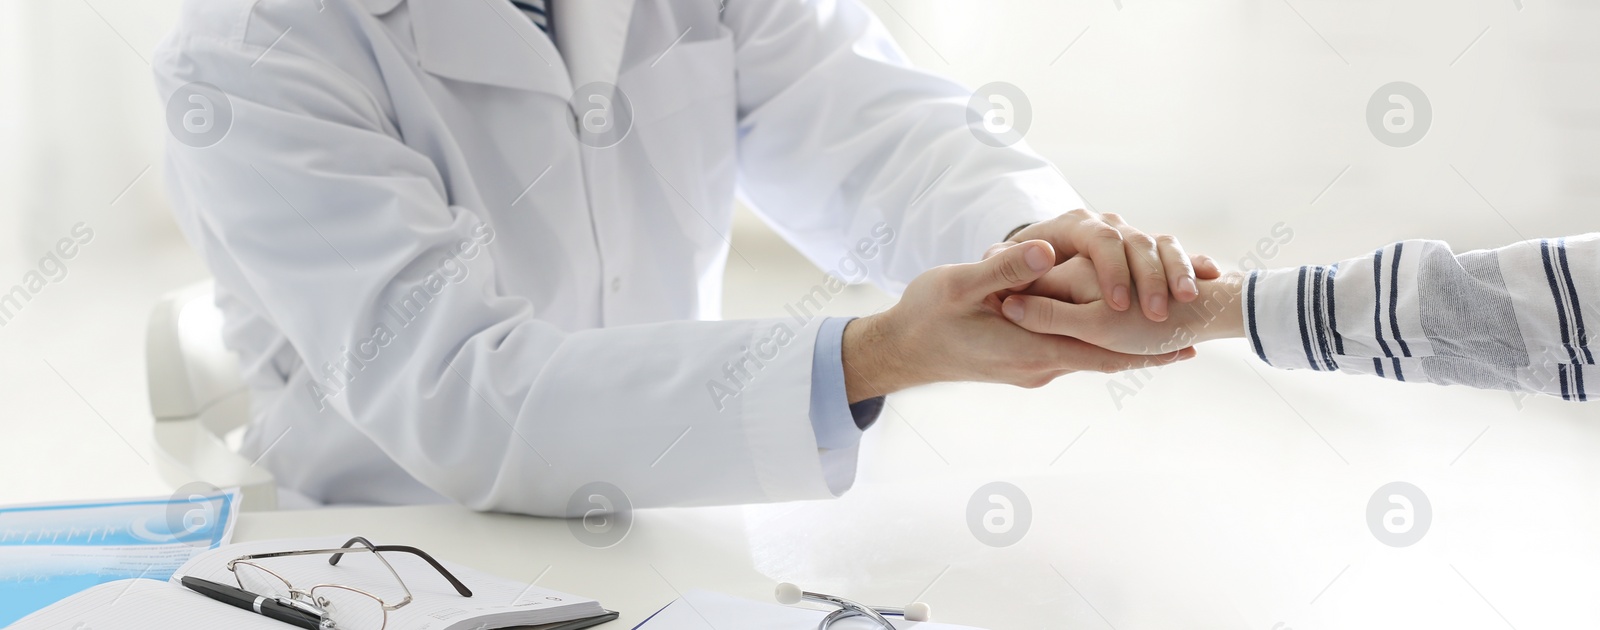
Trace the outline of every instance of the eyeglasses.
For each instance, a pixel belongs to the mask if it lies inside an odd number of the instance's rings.
[[[428,554],[414,547],[394,545],[377,546],[359,535],[337,549],[284,551],[245,555],[227,562],[227,569],[232,572],[239,587],[254,594],[277,598],[286,604],[321,618],[326,630],[385,630],[388,613],[412,602],[413,598],[408,587],[381,552],[396,552],[416,555],[433,567],[464,597],[471,597],[473,592]],[[405,595],[393,604],[367,590],[344,584],[319,584],[304,588],[294,586],[278,573],[261,566],[258,561],[271,558],[331,554],[328,565],[337,566],[344,554],[367,553],[383,567]]]

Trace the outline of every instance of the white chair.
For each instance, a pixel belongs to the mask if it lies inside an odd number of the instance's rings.
[[[146,365],[158,470],[165,480],[176,487],[199,481],[220,488],[240,487],[242,491],[242,511],[276,510],[278,502],[276,485],[270,473],[230,448],[227,436],[247,423],[250,417],[248,389],[241,380],[237,356],[224,346],[221,332],[224,318],[213,302],[213,282],[207,281],[164,295],[151,314],[147,329]]]

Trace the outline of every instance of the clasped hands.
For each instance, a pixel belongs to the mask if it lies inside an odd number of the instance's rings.
[[[1194,343],[1242,335],[1241,274],[1224,274],[1208,256],[1189,256],[1174,237],[1144,233],[1126,224],[1118,215],[1076,210],[1019,230],[1007,241],[993,245],[979,262],[935,267],[910,282],[899,303],[882,313],[855,320],[846,328],[843,348],[848,399],[853,402],[924,384],[951,381],[999,382],[1033,389],[1076,371],[1112,372],[1167,364],[1195,357]]]

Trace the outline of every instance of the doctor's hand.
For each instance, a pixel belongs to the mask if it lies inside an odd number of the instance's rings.
[[[1197,268],[1174,236],[1151,235],[1130,226],[1116,213],[1099,214],[1083,209],[1077,209],[1018,230],[1003,246],[1034,238],[1049,241],[1055,248],[1057,264],[1077,256],[1085,256],[1093,262],[1100,294],[1108,297],[1104,303],[1116,312],[1125,311],[1137,303],[1149,321],[1162,322],[1168,318],[1173,298],[1179,303],[1190,303],[1200,295],[1197,281],[1217,278],[1219,270],[1207,260],[1207,264]],[[997,250],[991,247],[989,255]]]
[[[1167,364],[1194,356],[1194,350],[1185,348],[1154,355],[1120,353],[1061,335],[1036,333],[1012,323],[1001,314],[1003,291],[1032,283],[1056,267],[1056,253],[1048,241],[1036,240],[1013,245],[979,262],[941,266],[925,272],[910,283],[899,302],[884,312],[851,321],[843,333],[843,358],[847,395],[851,403],[920,385],[938,382],[969,381],[1005,383],[1029,388],[1041,386],[1064,374],[1085,370],[1107,372]]]
[[[1095,263],[1084,257],[1074,257],[1051,270],[1030,284],[1025,292],[1003,295],[1001,309],[1006,318],[1032,332],[1068,336],[1119,352],[1158,355],[1206,341],[1243,335],[1243,307],[1241,296],[1244,276],[1238,272],[1230,272],[1214,279],[1202,279],[1197,284],[1199,298],[1189,303],[1173,305],[1166,321],[1154,322],[1132,311],[1118,311],[1103,298]],[[1215,265],[1198,257],[1194,264]]]

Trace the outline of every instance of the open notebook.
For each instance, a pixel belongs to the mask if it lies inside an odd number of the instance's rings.
[[[190,575],[229,585],[235,584],[225,563],[242,555],[278,550],[337,548],[351,537],[263,541],[225,546],[197,555],[177,570],[171,581],[127,580],[100,584],[38,611],[10,627],[17,630],[90,628],[107,630],[115,628],[189,630],[224,628],[243,630],[289,630],[292,626],[208,598],[177,584],[181,576]],[[501,578],[448,562],[440,561],[474,593],[470,598],[460,596],[436,570],[411,554],[383,553],[414,595],[411,603],[388,613],[387,628],[394,630],[467,630],[529,626],[582,627],[559,623],[583,619],[605,620],[609,614],[594,600]],[[350,554],[336,566],[329,566],[326,555],[268,559],[261,562],[298,586],[331,583],[365,587],[387,600],[397,601],[401,598],[388,572],[375,562],[350,562],[368,554]]]

